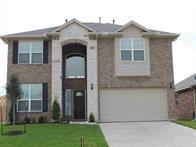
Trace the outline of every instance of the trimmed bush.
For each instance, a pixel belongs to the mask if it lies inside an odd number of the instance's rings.
[[[38,123],[43,123],[47,122],[47,116],[40,116],[38,120]]]
[[[69,124],[71,119],[71,116],[68,116],[68,115],[64,118],[66,119],[66,123]]]
[[[25,123],[28,124],[32,121],[30,119],[27,115],[24,119]]]
[[[36,123],[36,118],[32,117],[31,118],[31,123]]]
[[[59,104],[57,100],[54,100],[53,104],[52,113],[52,119],[56,121],[54,122],[59,122],[60,116],[60,108]]]
[[[44,123],[47,122],[47,116],[44,116]]]
[[[89,118],[89,122],[95,122],[95,119],[93,113],[90,113]]]
[[[65,116],[63,116],[60,118],[60,122],[61,120],[62,122],[65,121]]]
[[[72,117],[67,115],[65,115],[61,117],[60,120],[61,122],[65,122],[65,123],[69,124]]]

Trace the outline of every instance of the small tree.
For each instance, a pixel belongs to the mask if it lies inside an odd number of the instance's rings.
[[[58,101],[55,99],[53,103],[52,114],[53,121],[54,119],[57,123],[59,121],[60,115],[60,107]]]
[[[94,113],[90,113],[89,118],[89,122],[95,122],[95,118],[93,114]]]
[[[17,100],[18,98],[19,100],[22,96],[22,93],[20,83],[18,78],[17,75],[13,74],[10,77],[9,82],[8,82],[6,87],[7,95],[8,98],[11,104],[12,109],[11,107],[10,111],[11,109],[13,114],[12,117],[13,117],[12,122],[14,126],[15,124],[15,108]]]
[[[10,122],[12,123],[13,121],[13,106],[11,105],[8,113],[9,121]]]

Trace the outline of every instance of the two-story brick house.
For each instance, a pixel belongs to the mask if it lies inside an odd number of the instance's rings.
[[[28,103],[28,116],[37,118],[42,115],[46,115],[51,118],[52,103],[56,98],[61,106],[61,116],[69,115],[75,120],[88,120],[90,113],[93,113],[97,121],[105,122],[116,121],[139,121],[166,120],[175,118],[175,104],[173,84],[172,43],[178,36],[177,34],[148,29],[133,21],[123,25],[104,23],[83,23],[75,19],[73,19],[60,26],[56,27],[14,34],[2,36],[1,37],[8,45],[8,76],[13,73],[17,74],[22,84],[23,96],[17,103],[17,115],[22,117],[24,110],[24,106]]]

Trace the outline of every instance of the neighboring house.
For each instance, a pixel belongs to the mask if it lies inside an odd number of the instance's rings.
[[[61,115],[64,116],[70,115],[73,121],[89,120],[88,119],[91,112],[95,117],[96,121],[106,122],[115,121],[141,121],[162,120],[175,119],[175,104],[173,83],[172,42],[180,35],[176,34],[148,29],[133,21],[124,25],[120,25],[107,23],[83,23],[75,19],[73,19],[60,26],[27,32],[1,36],[1,37],[8,45],[8,78],[13,73],[17,74],[21,82],[24,95],[22,99],[18,100],[17,107],[18,116],[22,116],[27,102],[28,106],[28,116],[37,118],[42,115],[46,115],[50,119],[53,100],[57,99],[61,108]]]
[[[175,85],[176,99],[176,117],[180,119],[192,119],[196,118],[195,116],[196,108],[196,74],[194,74],[180,82]]]
[[[2,120],[4,123],[6,121],[7,113],[6,109],[7,111],[7,101],[6,96],[1,96],[0,99],[0,122]]]

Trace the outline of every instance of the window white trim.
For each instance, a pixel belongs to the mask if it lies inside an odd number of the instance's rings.
[[[119,49],[120,53],[119,51],[119,57],[121,62],[145,62],[146,61],[145,54],[146,54],[145,51],[145,39],[143,38],[120,38],[119,41],[119,47],[120,51]],[[121,51],[124,51],[122,50],[126,51],[129,50],[127,51],[131,51],[132,55],[132,60],[122,60],[121,55]],[[134,51],[138,51],[136,50],[140,51],[144,51],[144,60],[134,60]],[[139,49],[135,49],[133,48],[133,44],[134,40],[142,40],[144,45],[144,48]],[[131,49],[125,49],[121,48],[122,39],[123,41],[124,39],[132,41],[131,42]]]
[[[43,40],[39,41],[19,41],[18,50],[18,64],[43,64],[43,52],[44,49]],[[32,54],[34,53],[42,53],[42,59],[41,63],[32,63]],[[19,54],[23,54],[21,53],[26,53],[30,54],[29,57],[29,63],[20,63],[19,61],[20,57],[19,59]],[[42,43],[43,48],[42,51],[42,52],[32,52],[33,44],[34,43],[36,42],[39,43],[37,42]],[[30,47],[30,51],[28,52],[20,52],[20,43],[28,43]]]
[[[23,85],[28,85],[28,89],[29,93],[28,96],[28,100],[27,98],[25,99],[18,99],[17,102],[17,112],[26,112],[24,111],[19,111],[18,108],[18,102],[21,101],[28,101],[28,108],[27,112],[38,112],[42,112],[43,110],[43,95],[42,90],[43,92],[43,87],[42,83],[35,83],[31,84],[25,84]],[[41,98],[39,99],[31,99],[31,86],[34,84],[41,84],[42,85],[41,88]],[[31,101],[41,101],[41,109],[39,110],[34,110],[32,111],[31,108]]]

